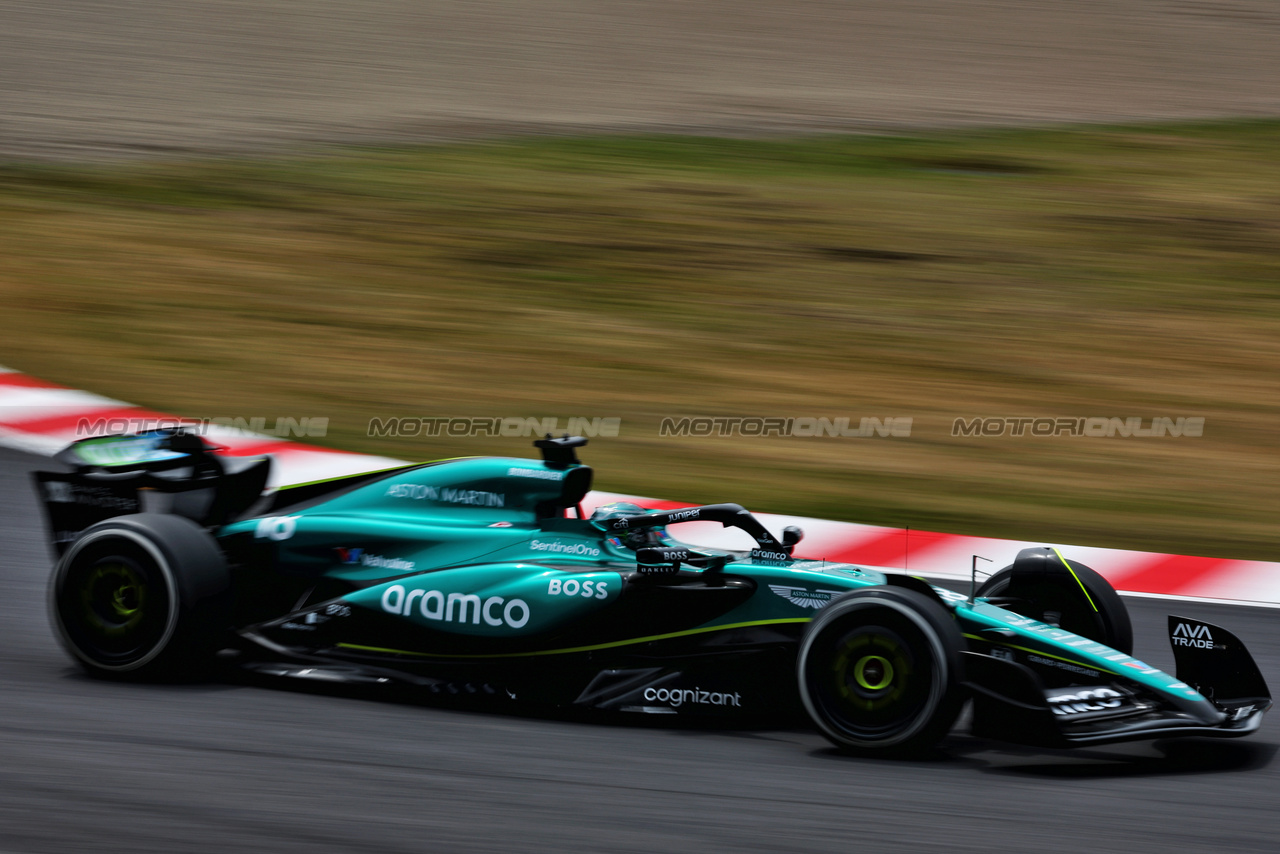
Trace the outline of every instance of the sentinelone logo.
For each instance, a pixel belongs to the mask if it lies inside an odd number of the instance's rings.
[[[910,437],[913,419],[909,417],[862,418],[853,426],[854,419],[846,417],[663,417],[659,427],[659,435],[663,437],[719,437],[736,436],[755,437],[768,436],[791,437]]]
[[[1132,437],[1203,437],[1205,417],[1154,417],[1148,420],[1140,417],[1087,417],[1065,418],[995,417],[991,418],[954,419],[951,431],[953,437],[1035,436]]]
[[[564,420],[556,417],[541,418],[527,417],[393,417],[384,419],[374,418],[369,421],[367,436],[372,437],[412,437],[423,436],[474,437],[483,436],[516,438],[566,433],[588,437],[616,438],[620,434],[621,417],[570,417]]]
[[[534,551],[547,551],[552,553],[592,557],[600,557],[600,550],[586,543],[578,542],[566,542],[555,540],[542,540],[535,538],[530,543],[530,549]]]

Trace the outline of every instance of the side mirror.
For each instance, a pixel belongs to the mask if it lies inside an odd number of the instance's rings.
[[[794,526],[786,526],[782,532],[782,542],[784,546],[793,546],[799,543],[803,538],[804,534],[801,528]]]

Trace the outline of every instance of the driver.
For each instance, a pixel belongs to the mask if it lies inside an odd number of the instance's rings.
[[[628,548],[632,550],[657,545],[665,545],[670,541],[664,528],[631,529],[623,531],[615,531],[610,526],[610,522],[614,519],[646,514],[646,510],[638,505],[628,502],[614,502],[597,507],[589,518],[590,522],[607,533],[614,546]]]

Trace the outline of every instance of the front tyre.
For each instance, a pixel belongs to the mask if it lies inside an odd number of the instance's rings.
[[[950,730],[964,701],[959,662],[964,639],[951,614],[942,606],[920,592],[896,587],[878,587],[855,591],[832,601],[810,623],[800,645],[797,664],[800,697],[811,718],[827,738],[846,751],[864,753],[908,753],[932,746]]]
[[[1131,622],[1125,605],[1110,583],[1100,574],[1083,564],[1064,558],[1051,548],[1024,549],[1013,564],[995,573],[978,588],[975,597],[992,599],[992,603],[1026,617],[1045,622],[1131,655],[1134,643]]]
[[[176,515],[136,514],[109,519],[87,528],[69,547],[55,567],[48,592],[51,621],[62,645],[92,676],[163,680],[196,675],[227,627],[230,577],[226,562],[214,538],[196,523]]]

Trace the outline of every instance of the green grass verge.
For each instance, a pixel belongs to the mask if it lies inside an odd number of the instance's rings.
[[[152,407],[193,415],[330,416],[328,445],[407,458],[532,453],[525,439],[368,438],[371,416],[620,416],[622,435],[588,448],[600,488],[703,501],[736,500],[756,509],[996,536],[1275,559],[1280,325],[1280,122],[1254,122],[752,141],[674,137],[559,139],[349,151],[281,161],[208,161],[92,167],[0,165],[0,363]],[[952,438],[951,421],[960,416],[1205,416],[1203,438]],[[737,416],[913,417],[911,438],[659,438],[660,419],[680,415]]]

